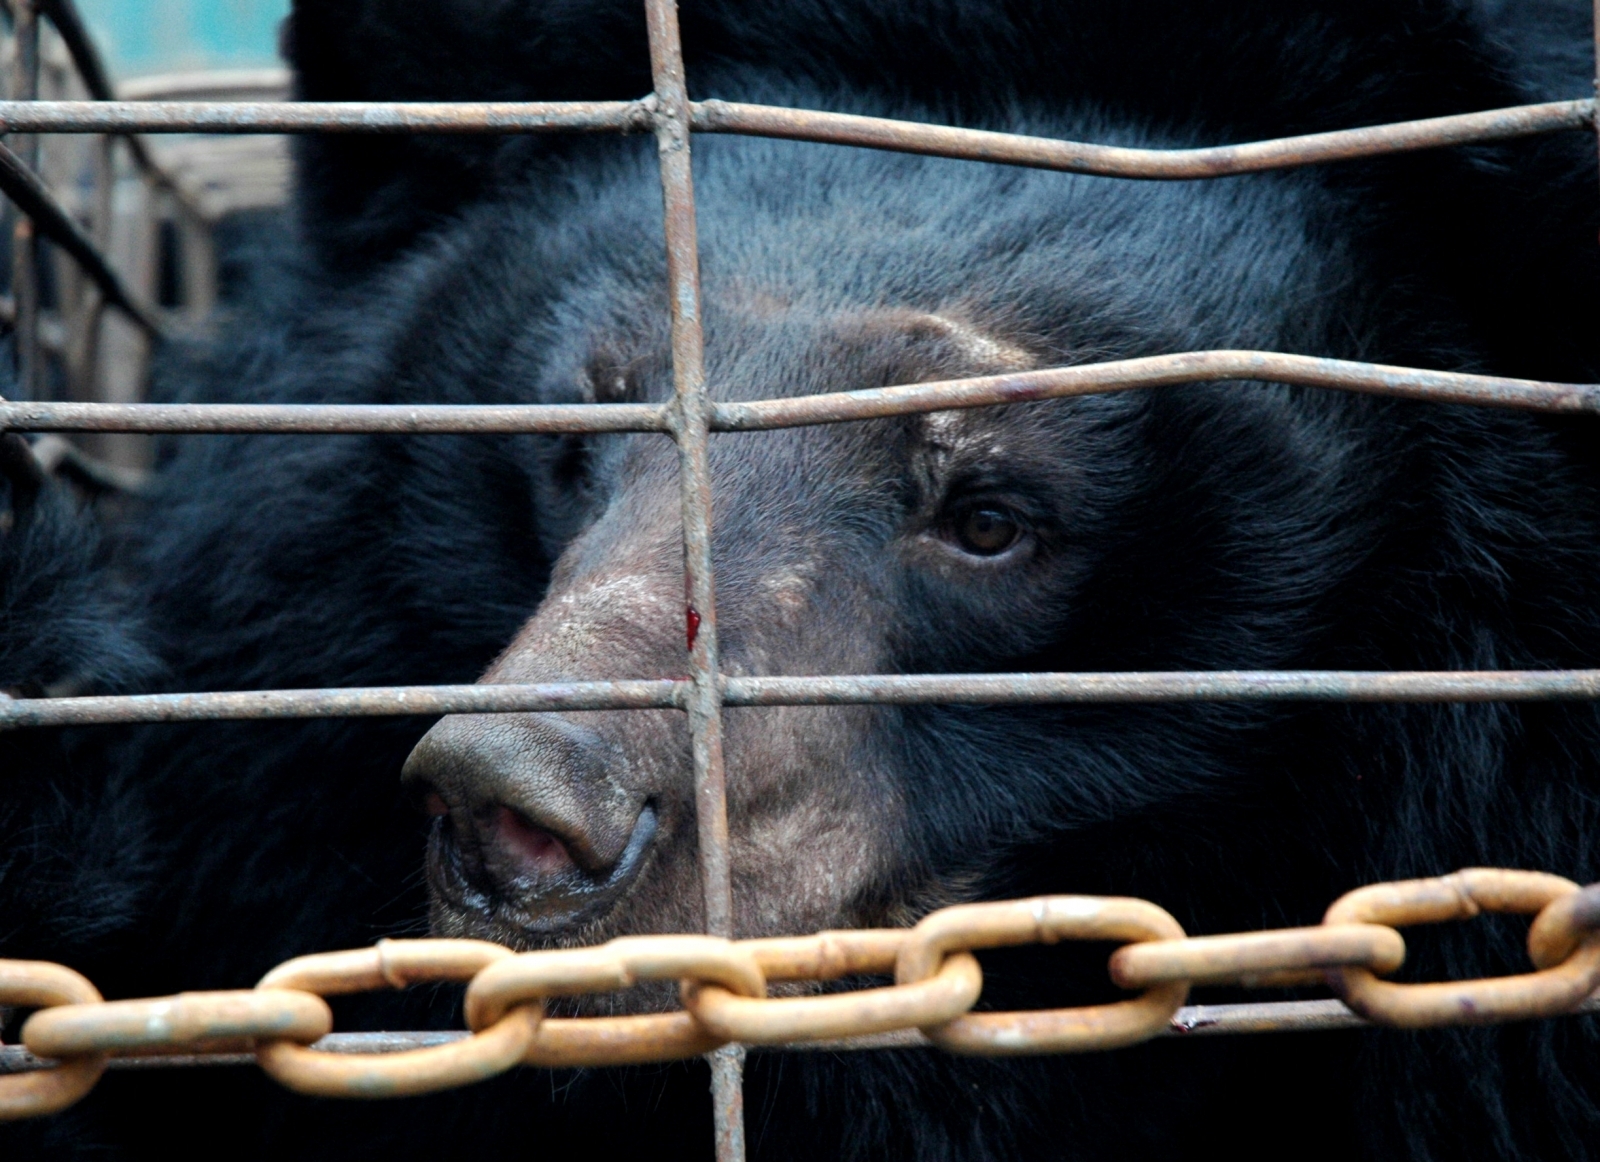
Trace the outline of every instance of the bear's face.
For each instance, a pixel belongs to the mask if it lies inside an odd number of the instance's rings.
[[[1045,416],[993,408],[815,429],[716,437],[713,448],[718,630],[723,670],[731,674],[846,674],[984,667],[1046,647],[1058,633],[1085,558],[1083,517],[1062,502],[1087,492],[1081,477],[1097,442],[1116,443],[1116,407],[1089,403]],[[455,717],[442,722],[417,749],[408,769],[432,788],[432,810],[448,814],[435,834],[429,867],[439,930],[525,943],[531,936],[693,930],[701,925],[688,729],[681,713],[656,711]],[[887,923],[900,914],[890,884],[905,884],[908,852],[903,713],[887,707],[729,709],[725,720],[742,930],[769,932]],[[562,465],[572,487],[595,494],[590,522],[566,549],[544,604],[482,680],[528,682],[684,675],[687,641],[676,453],[661,437],[626,437],[589,449],[585,466]],[[843,317],[805,317],[764,305],[719,327],[738,356],[717,368],[728,382],[771,381],[791,359],[790,387],[866,386],[991,373],[1030,365],[1025,350],[964,320],[909,310],[876,310]],[[657,352],[592,357],[576,375],[585,398],[660,397],[671,388]]]
[[[1284,665],[1318,623],[1313,605],[1345,547],[1329,527],[1373,482],[1347,400],[1256,384],[1096,397],[711,438],[718,635],[723,671],[735,675],[1259,667]],[[709,384],[718,398],[791,396],[969,376],[1202,346],[1331,347],[1327,332],[1371,338],[1342,258],[1307,241],[1304,187],[1280,178],[1156,189],[829,151],[734,142],[699,163]],[[736,929],[741,936],[908,922],[931,907],[999,888],[1007,849],[1042,844],[1075,859],[1071,835],[1149,810],[1229,772],[1215,745],[1259,721],[1251,707],[920,707],[732,708],[724,711]],[[702,928],[689,730],[676,710],[447,717],[414,750],[406,775],[437,819],[428,859],[435,931],[531,947]],[[485,683],[685,677],[687,637],[677,453],[662,435],[540,438],[534,504],[559,556],[547,597],[483,678]],[[666,400],[672,388],[652,199],[641,166],[597,181],[553,244],[543,223],[532,254],[508,258],[521,235],[498,224],[457,259],[533,271],[527,326],[496,373],[546,402]]]

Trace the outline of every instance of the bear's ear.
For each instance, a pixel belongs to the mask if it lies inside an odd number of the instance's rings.
[[[505,101],[633,99],[651,90],[642,3],[637,0],[296,0],[281,36],[282,51],[295,72],[297,97],[319,101]],[[308,238],[323,257],[343,268],[379,260],[489,189],[497,173],[514,167],[513,158],[551,148],[559,139],[453,135],[392,136],[322,135],[298,139],[299,195]]]
[[[25,441],[14,433],[0,434],[0,539],[25,526],[36,504],[44,479],[42,469]]]

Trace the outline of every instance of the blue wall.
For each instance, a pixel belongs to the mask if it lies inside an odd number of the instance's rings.
[[[194,69],[256,67],[277,64],[276,39],[278,24],[287,12],[289,0],[78,0],[80,9],[115,78]]]

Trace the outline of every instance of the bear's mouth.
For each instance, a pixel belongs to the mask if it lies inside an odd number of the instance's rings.
[[[648,801],[642,806],[621,855],[607,867],[588,866],[572,853],[582,847],[535,823],[513,808],[498,804],[486,811],[461,812],[447,807],[430,794],[432,820],[426,869],[436,912],[441,906],[452,914],[445,925],[455,934],[472,933],[516,945],[540,943],[599,921],[616,906],[640,876],[658,829],[657,809]]]

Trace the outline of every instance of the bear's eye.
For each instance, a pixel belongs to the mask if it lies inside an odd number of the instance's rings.
[[[957,514],[948,527],[948,537],[963,551],[974,556],[991,557],[1003,554],[1018,544],[1027,533],[1018,516],[1006,509],[994,506],[973,506]]]

